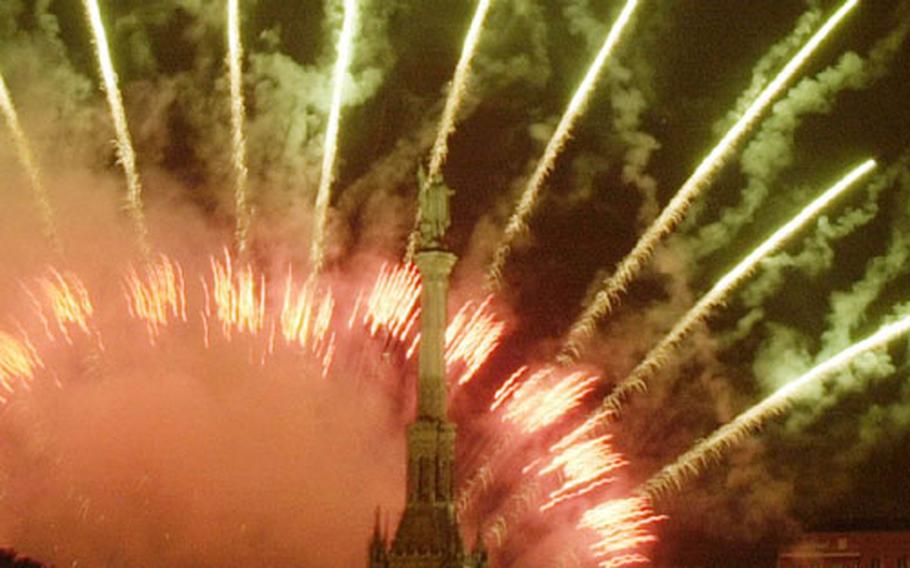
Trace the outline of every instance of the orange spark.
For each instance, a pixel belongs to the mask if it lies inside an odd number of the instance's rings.
[[[230,338],[233,330],[254,334],[264,329],[266,314],[266,295],[264,277],[255,275],[251,266],[246,264],[235,270],[231,256],[225,251],[224,262],[211,258],[212,278],[212,291],[204,284],[207,299],[205,316],[210,317],[214,314],[221,323],[225,337]]]
[[[152,343],[154,343],[161,331],[172,319],[186,322],[186,296],[183,272],[180,266],[165,255],[159,255],[157,261],[146,264],[141,276],[132,265],[124,281],[124,288],[130,317],[144,321]]]
[[[46,334],[51,340],[55,339],[50,318],[45,312],[45,308],[49,308],[54,325],[61,335],[68,343],[73,343],[69,332],[70,326],[75,326],[86,334],[90,333],[89,321],[94,312],[94,308],[85,285],[74,273],[62,273],[51,267],[47,276],[37,279],[37,283],[40,297],[26,290],[36,307],[36,312],[44,327]]]
[[[43,367],[43,363],[31,343],[26,339],[20,340],[0,330],[0,388],[9,393],[13,393],[14,381],[30,382],[34,377],[35,370]],[[6,398],[0,395],[0,403],[6,403]]]
[[[482,303],[468,302],[459,310],[448,326],[446,332],[446,346],[445,359],[450,370],[454,370],[459,364],[463,364],[463,369],[456,383],[463,385],[470,381],[500,344],[505,328],[505,323],[497,318],[491,308],[492,296],[488,296]]]
[[[555,367],[547,367],[534,373],[516,389],[511,392],[511,401],[505,410],[505,419],[517,424],[527,433],[534,432],[557,421],[573,409],[579,406],[584,398],[593,391],[598,381],[598,376],[581,371],[564,374],[563,370]]]
[[[375,336],[383,329],[392,337],[399,341],[404,342],[416,325],[420,311],[418,306],[421,288],[419,272],[415,264],[390,266],[384,264],[371,293],[366,302],[363,322],[368,328],[371,336]]]
[[[280,316],[281,332],[287,343],[296,343],[301,347],[310,349],[313,354],[320,358],[323,365],[323,374],[325,375],[331,362],[334,349],[335,336],[330,329],[335,308],[335,300],[331,290],[321,290],[313,278],[308,279],[302,287],[295,293],[291,273],[289,272],[286,284],[284,300]]]
[[[592,550],[600,562],[600,567],[612,567],[635,563],[647,562],[646,558],[635,552],[636,548],[643,544],[654,542],[657,538],[650,530],[651,525],[666,519],[666,516],[655,514],[648,499],[640,497],[611,500],[594,507],[585,512],[578,524],[578,528],[592,530],[597,536],[597,542],[592,546]],[[616,564],[622,560],[626,564]]]
[[[506,401],[512,396],[522,383],[520,381],[529,368],[528,366],[522,366],[511,375],[496,392],[494,395],[494,401],[490,408],[491,411],[495,411]]]
[[[550,463],[539,471],[538,476],[544,476],[556,472],[562,480],[561,486],[549,494],[550,499],[541,508],[542,512],[570,499],[589,493],[595,489],[613,481],[609,474],[627,465],[628,461],[619,453],[614,450],[610,442],[611,436],[607,435],[579,443],[562,450],[554,456]]]

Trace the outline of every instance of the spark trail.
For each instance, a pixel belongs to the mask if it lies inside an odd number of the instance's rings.
[[[501,285],[502,272],[514,241],[523,232],[527,230],[527,223],[536,205],[538,196],[543,185],[570,137],[572,129],[580,115],[585,111],[599,75],[631,19],[638,4],[638,0],[628,0],[608,34],[605,41],[570,102],[533,173],[506,228],[488,273],[488,283],[494,289],[498,289]]]
[[[123,279],[123,287],[130,316],[144,322],[152,345],[171,321],[187,321],[187,311],[186,288],[183,272],[179,264],[164,255],[159,255],[158,259],[145,265],[141,273],[131,266],[127,274]]]
[[[680,489],[684,481],[700,472],[711,459],[719,459],[723,452],[757,431],[770,419],[784,413],[805,387],[825,380],[844,370],[861,355],[883,347],[894,340],[910,332],[910,315],[884,326],[874,334],[854,344],[816,366],[798,378],[788,383],[759,403],[741,414],[686,452],[672,464],[665,467],[637,490],[639,494],[654,499],[672,489]]]
[[[649,531],[648,527],[667,518],[664,516],[655,514],[648,499],[639,497],[611,500],[585,511],[579,523],[579,528],[592,530],[598,535],[598,541],[593,548],[594,553],[603,560],[599,567],[614,567],[650,562],[647,558],[639,554],[626,552],[644,544],[656,541],[656,536]]]
[[[138,236],[138,241],[142,251],[147,256],[151,253],[148,241],[148,229],[143,210],[141,194],[142,188],[136,164],[136,158],[130,135],[121,93],[118,84],[118,77],[113,65],[107,38],[97,0],[83,0],[84,6],[96,47],[96,52],[109,107],[114,124],[116,136],[117,157],[125,173],[128,191],[127,198],[128,209]]]
[[[730,295],[743,281],[755,273],[763,259],[775,252],[819,214],[828,205],[876,167],[875,160],[868,160],[850,172],[816,199],[749,254],[724,276],[675,325],[667,336],[660,341],[624,380],[620,382],[604,401],[603,410],[609,415],[617,414],[627,397],[634,392],[640,392],[646,390],[646,382],[666,361],[670,355],[691,332],[727,301]]]
[[[737,145],[753,128],[762,114],[838,25],[858,4],[860,0],[847,0],[805,44],[758,96],[698,167],[618,266],[612,275],[605,279],[600,290],[571,328],[560,357],[561,361],[569,361],[579,356],[584,343],[593,333],[598,320],[611,312],[619,298],[626,288],[638,275],[660,241],[675,229],[687,212],[691,204],[713,181],[718,173],[732,155]]]
[[[432,149],[428,172],[428,179],[435,179],[439,178],[448,153],[448,141],[456,126],[457,115],[466,92],[472,62],[485,19],[493,0],[480,0],[468,31],[445,104],[442,117]],[[418,240],[418,229],[420,218],[419,208],[415,225],[409,237],[406,255],[406,261],[410,262],[416,251]]]
[[[19,161],[27,173],[42,220],[45,235],[55,252],[62,253],[62,245],[57,233],[53,210],[45,187],[41,179],[41,175],[27,138],[19,120],[17,111],[7,88],[4,78],[0,74],[0,106],[13,137]]]
[[[229,52],[227,61],[229,74],[232,140],[232,165],[234,172],[235,212],[236,216],[235,241],[238,251],[242,253],[246,250],[248,234],[251,222],[251,214],[248,199],[247,186],[248,170],[246,162],[246,143],[244,131],[245,103],[242,88],[242,71],[243,49],[240,30],[239,0],[227,0],[227,29]]]
[[[315,206],[315,222],[312,249],[313,272],[318,273],[323,268],[325,261],[325,245],[327,225],[327,218],[331,186],[333,182],[341,109],[343,101],[343,88],[352,57],[355,27],[357,18],[358,0],[344,0],[344,14],[342,28],[337,45],[337,58],[333,73],[332,86],[332,97],[325,138],[321,176]]]
[[[0,404],[5,404],[8,400],[6,395],[14,393],[14,389],[17,383],[22,382],[27,383],[32,381],[36,370],[45,365],[31,344],[27,339],[19,339],[0,330],[0,390]]]

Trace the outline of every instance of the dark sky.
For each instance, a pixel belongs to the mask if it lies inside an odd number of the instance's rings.
[[[718,126],[752,82],[756,63],[812,8],[826,18],[839,4],[830,1],[700,0],[661,2],[645,0],[548,182],[529,233],[507,265],[503,301],[515,315],[514,332],[477,386],[477,396],[488,395],[502,375],[522,360],[546,360],[571,323],[589,288],[631,249],[648,219],[669,200],[718,138]],[[804,203],[865,157],[876,157],[890,173],[910,151],[910,47],[904,42],[886,43],[908,25],[910,3],[896,0],[865,0],[797,77],[801,91],[766,115],[767,120],[741,146],[753,159],[732,159],[602,330],[589,361],[605,373],[604,393],[722,273]],[[679,494],[660,504],[672,519],[663,525],[654,557],[658,566],[768,566],[777,546],[804,528],[898,526],[910,522],[910,496],[903,484],[910,467],[910,392],[903,344],[893,347],[895,371],[856,389],[829,388],[797,406],[792,417],[777,421]],[[811,243],[794,243],[771,277],[748,284],[681,353],[652,394],[634,402],[617,428],[616,440],[630,457],[633,479],[642,480],[711,431],[770,392],[777,368],[802,368],[827,346],[824,331],[846,327],[854,340],[874,330],[898,303],[909,301],[907,269],[893,268],[869,303],[845,323],[832,320],[834,296],[866,277],[872,259],[910,242],[909,191],[905,161],[903,182],[898,174],[872,199],[861,189],[830,210],[828,227],[868,210],[868,218],[847,229],[816,233]],[[476,269],[484,266],[511,206],[621,3],[611,0],[496,0],[477,55],[474,83],[444,171],[454,194],[451,246],[466,259],[457,284],[464,289],[483,285]],[[350,249],[365,245],[377,224],[397,227],[388,241],[401,243],[415,192],[413,173],[426,146],[475,4],[463,1],[371,0],[365,9],[373,23],[363,30],[354,72],[362,95],[344,111],[335,204]],[[224,165],[209,143],[224,131],[202,126],[200,117],[224,116],[210,105],[224,95],[221,62],[224,47],[217,18],[203,1],[109,1],[106,17],[116,22],[112,39],[130,116],[142,116],[136,136],[142,167],[161,170],[180,182],[181,200],[209,216],[214,226],[229,226],[223,191]],[[259,205],[265,220],[280,219],[292,199],[287,188],[313,180],[321,113],[315,95],[334,55],[324,2],[262,0],[246,3],[244,36],[250,57],[247,87],[255,183],[265,186]],[[68,66],[98,83],[79,1],[50,0],[46,13],[55,17]],[[35,33],[45,2],[9,2],[0,41]],[[655,183],[654,195],[621,175],[635,148],[645,153],[641,171]],[[292,124],[275,100],[297,88],[305,117]],[[298,83],[284,84],[276,53],[313,75],[286,73]],[[754,194],[756,205],[742,220],[717,223]],[[725,229],[716,244],[698,233],[707,224]],[[312,129],[295,148],[290,145],[292,126]],[[468,423],[480,407],[466,403],[458,416]],[[271,232],[261,228],[261,247],[267,249]],[[841,62],[852,51],[855,67]],[[787,59],[778,57],[769,76]]]

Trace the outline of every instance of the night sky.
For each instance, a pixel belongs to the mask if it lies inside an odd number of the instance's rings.
[[[868,156],[881,162],[877,175],[852,191],[748,281],[718,314],[680,349],[646,394],[633,398],[613,433],[630,462],[628,486],[635,486],[712,431],[827,355],[876,330],[888,316],[907,313],[910,298],[910,66],[910,1],[864,0],[797,77],[795,89],[782,95],[632,286],[617,311],[604,322],[584,360],[604,375],[604,395],[721,275],[807,202]],[[840,4],[827,0],[692,0],[684,2],[643,1],[546,185],[529,230],[507,263],[499,303],[510,319],[511,335],[468,392],[452,405],[462,431],[466,470],[472,465],[470,441],[492,391],[519,363],[550,361],[584,301],[623,256],[732,122],[737,102],[759,74],[771,77],[796,50],[765,56],[804,20],[815,30]],[[653,552],[655,566],[770,566],[777,548],[805,530],[832,528],[910,528],[910,375],[904,340],[864,369],[815,391],[676,495],[658,503],[668,516]],[[450,247],[463,258],[452,285],[462,298],[476,294],[503,226],[556,123],[623,3],[613,0],[495,0],[475,60],[473,79],[443,174],[454,192]],[[401,253],[414,214],[416,165],[426,156],[475,3],[457,0],[366,0],[342,125],[332,218],[331,268],[342,275],[364,249],[377,249],[390,259]],[[207,233],[229,237],[232,226],[223,27],[220,3],[201,0],[110,0],[102,2],[134,136],[153,218],[173,206],[202,219]],[[310,208],[318,178],[334,37],[340,13],[333,2],[261,0],[242,3],[254,226],[254,256],[264,264],[306,259]],[[80,2],[73,0],[0,0],[0,69],[37,139],[46,169],[54,166],[48,150],[62,140],[65,167],[117,174],[91,42]],[[1,138],[2,167],[17,167]]]

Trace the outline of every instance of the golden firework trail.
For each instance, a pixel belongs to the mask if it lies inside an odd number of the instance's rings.
[[[325,246],[328,210],[331,186],[334,179],[334,174],[341,109],[343,101],[343,88],[352,57],[358,6],[357,0],[344,0],[344,14],[342,28],[339,38],[337,50],[337,58],[333,74],[332,98],[325,137],[321,178],[316,199],[313,243],[312,248],[312,262],[315,274],[322,270],[325,261]]]
[[[491,409],[500,406],[508,399],[504,414],[505,419],[517,425],[526,433],[533,433],[561,419],[582,403],[583,399],[593,391],[600,377],[583,371],[566,372],[557,367],[546,367],[534,373],[516,388],[498,392]]]
[[[605,64],[628,25],[638,4],[638,0],[628,0],[609,32],[605,41],[570,102],[533,173],[506,228],[488,273],[489,284],[496,290],[501,286],[501,274],[515,239],[523,232],[527,230],[527,223],[536,205],[537,198],[543,185],[570,137],[571,132],[578,118],[585,110],[597,80]]]
[[[766,87],[702,162],[632,249],[619,264],[613,274],[607,278],[594,298],[572,326],[560,357],[564,362],[578,357],[585,341],[593,334],[598,320],[611,312],[619,297],[636,277],[649,259],[658,243],[680,223],[694,199],[712,183],[717,174],[731,156],[738,143],[751,131],[764,112],[843,19],[855,8],[860,0],[847,0],[805,44]]]
[[[448,139],[454,130],[458,111],[465,94],[470,71],[470,67],[478,42],[482,28],[492,0],[480,0],[472,20],[456,69],[450,90],[445,105],[439,129],[432,149],[427,178],[432,179],[439,177],[448,153]]]
[[[611,436],[607,435],[579,443],[556,453],[550,462],[538,472],[539,476],[558,473],[562,480],[560,487],[549,493],[549,500],[540,507],[541,513],[571,499],[587,494],[615,480],[607,475],[625,466],[630,463],[620,454],[615,451],[610,442]]]
[[[465,303],[448,324],[445,337],[445,359],[449,367],[449,376],[457,376],[456,382],[461,387],[472,379],[494,351],[498,348],[505,329],[505,322],[497,318],[490,308],[493,297],[489,296],[481,303],[470,301]],[[463,370],[454,367],[463,366]]]
[[[153,345],[164,328],[172,321],[187,322],[187,306],[185,282],[182,267],[165,255],[160,255],[156,261],[145,265],[141,275],[132,265],[123,280],[128,312],[132,318],[145,322],[150,341]]]
[[[53,341],[56,337],[55,330],[67,343],[72,344],[73,339],[69,329],[76,328],[87,334],[91,334],[91,319],[94,313],[94,307],[87,288],[81,279],[71,272],[61,272],[53,268],[48,270],[47,275],[37,279],[37,293],[26,290],[31,299],[48,338]]]
[[[257,334],[266,328],[267,311],[265,279],[263,275],[257,275],[248,263],[236,268],[230,255],[225,251],[224,262],[214,258],[210,259],[212,278],[211,290],[204,284],[206,302],[205,320],[215,317],[221,324],[223,333],[226,338],[230,339],[234,330],[240,333]]]
[[[336,305],[334,294],[329,290],[321,290],[315,279],[309,277],[295,295],[292,276],[289,271],[287,279],[283,304],[280,317],[282,335],[288,343],[294,343],[303,348],[308,347],[311,351],[323,364],[323,377],[328,373],[334,353],[335,334],[330,330]]]
[[[768,420],[785,412],[794,400],[802,394],[802,390],[809,385],[823,381],[847,369],[852,362],[865,353],[885,347],[889,343],[910,332],[910,315],[884,326],[874,334],[854,344],[816,366],[798,378],[786,384],[761,402],[741,414],[686,452],[672,464],[665,467],[637,490],[639,494],[653,499],[673,489],[679,490],[687,479],[700,473],[711,460],[719,459],[724,452],[761,428]]]
[[[109,107],[114,124],[116,136],[117,158],[124,170],[128,187],[127,203],[138,237],[139,244],[144,254],[148,255],[150,251],[148,240],[148,230],[143,210],[141,194],[142,188],[137,168],[135,152],[132,144],[121,94],[118,84],[118,77],[113,65],[106,34],[97,0],[82,0],[95,43],[99,67],[103,80]]]
[[[646,381],[666,362],[670,355],[688,335],[717,309],[724,305],[732,292],[746,279],[755,273],[763,259],[778,250],[833,201],[876,167],[876,162],[870,159],[852,170],[839,181],[817,198],[755,249],[719,280],[673,328],[629,375],[619,383],[604,401],[603,407],[608,414],[617,414],[627,397],[634,392],[640,392],[646,389]]]
[[[229,51],[227,62],[229,73],[232,143],[232,165],[234,172],[235,212],[236,217],[235,240],[238,251],[242,253],[246,250],[248,234],[251,222],[251,214],[248,199],[247,186],[248,170],[246,162],[246,143],[244,131],[245,104],[243,95],[242,72],[243,49],[240,30],[239,0],[227,0],[227,31]]]
[[[432,148],[427,178],[431,180],[439,178],[448,153],[448,141],[456,126],[457,115],[466,92],[472,61],[486,17],[493,0],[480,0],[468,31],[445,104],[439,128]],[[415,254],[418,242],[418,229],[420,218],[419,208],[415,225],[409,237],[406,255],[406,261],[410,261]]]
[[[59,239],[54,218],[54,213],[45,187],[42,182],[40,173],[24,131],[21,126],[16,109],[2,75],[0,75],[0,106],[13,137],[19,161],[27,173],[42,220],[45,235],[53,248],[58,253],[62,253],[62,245]]]
[[[407,264],[391,266],[384,264],[363,308],[362,321],[373,338],[384,329],[391,337],[401,342],[405,342],[417,325],[417,320],[420,313],[419,302],[421,287],[420,274],[415,265]],[[355,319],[361,304],[357,304],[353,312],[351,322]]]
[[[0,330],[0,390],[0,404],[6,403],[8,399],[5,395],[13,393],[17,382],[31,382],[34,378],[34,373],[37,369],[42,368],[44,364],[31,343],[26,339],[19,339]]]
[[[644,497],[633,497],[607,501],[586,511],[578,524],[578,528],[592,530],[597,536],[597,541],[592,548],[595,555],[601,558],[600,567],[616,567],[650,562],[647,558],[637,553],[629,552],[641,545],[656,541],[657,537],[649,530],[650,526],[667,518],[654,513],[650,500]]]

